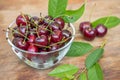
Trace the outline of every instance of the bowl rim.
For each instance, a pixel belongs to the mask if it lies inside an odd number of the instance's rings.
[[[58,51],[62,51],[60,50],[64,49],[71,44],[74,39],[75,35],[75,28],[72,23],[69,23],[70,27],[72,28],[72,32],[73,32],[71,40],[65,45],[62,47],[53,51],[45,52],[33,52],[25,50],[23,50],[17,47],[13,44],[9,38],[9,30],[10,32],[9,28],[12,27],[13,24],[14,26],[15,22],[14,20],[12,23],[11,22],[7,29],[6,34],[6,38],[9,44],[13,47],[22,52],[32,54],[46,54],[53,53]]]

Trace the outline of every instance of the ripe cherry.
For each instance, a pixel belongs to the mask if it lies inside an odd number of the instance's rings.
[[[46,27],[45,25],[41,25],[40,27],[39,25],[38,31],[37,29],[39,36],[44,35],[48,35],[49,33],[49,32]]]
[[[89,22],[82,22],[82,24],[81,22],[79,26],[79,30],[82,34],[83,33],[85,28],[90,28],[91,27],[91,23]]]
[[[55,43],[51,44],[51,48],[50,46],[49,51],[53,51],[61,47],[57,44],[53,44]]]
[[[69,41],[70,40],[72,35],[70,31],[68,30],[63,30],[62,33],[64,39],[69,39],[66,41]]]
[[[88,28],[84,29],[83,35],[85,39],[89,41],[94,40],[94,39],[96,35],[96,30],[91,28]]]
[[[38,47],[34,46],[36,45],[31,44],[30,45],[27,50],[27,51],[34,52],[38,52]],[[31,53],[27,53],[26,57],[30,60],[32,60],[32,58],[37,56],[37,54]]]
[[[28,36],[28,40],[29,38],[28,43],[34,43],[36,38],[36,35],[32,33],[31,32]]]
[[[51,41],[54,43],[60,42],[62,40],[63,36],[61,31],[59,30],[54,30],[52,35],[51,36]]]
[[[18,26],[22,25],[26,26],[27,24],[27,22],[29,19],[28,15],[19,15],[16,19],[16,23]],[[24,17],[23,18],[23,16],[24,16]]]
[[[41,35],[41,36],[36,38],[35,41],[36,44],[41,45],[38,47],[47,46],[48,42],[47,36],[45,35]]]
[[[49,25],[49,29],[53,30],[51,31],[56,30],[60,30],[61,28],[61,27],[57,22],[53,22]]]
[[[26,35],[27,27],[25,26],[20,26],[19,28],[19,32],[24,35]]]
[[[57,22],[61,27],[61,29],[63,29],[65,25],[65,23],[63,19],[59,17],[54,19],[56,23]]]
[[[24,50],[28,50],[27,49],[29,45],[26,41],[23,40],[25,39],[17,37],[13,39],[12,43],[17,47]]]
[[[103,37],[107,32],[107,28],[102,24],[99,24],[95,29],[96,29],[97,34],[95,34],[99,37]]]
[[[20,34],[19,29],[18,27],[14,27],[12,31],[14,37],[19,37],[23,38],[23,35]]]
[[[45,16],[44,19],[44,23],[42,24],[48,25],[49,24],[51,20],[52,20],[54,19],[50,16]]]
[[[36,26],[34,25],[39,23],[39,18],[36,16],[34,16],[30,18],[30,24],[32,28],[33,28]]]

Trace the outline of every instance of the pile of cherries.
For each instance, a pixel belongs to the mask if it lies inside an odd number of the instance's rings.
[[[96,28],[92,28],[92,24],[91,23],[86,21],[87,22],[84,22],[80,23],[79,30],[82,34],[85,40],[91,41],[95,39],[96,35],[97,37],[101,37],[105,36],[105,35],[107,32],[107,27],[106,29],[105,25],[101,24],[97,25]]]
[[[34,52],[47,52],[56,50],[62,47],[70,40],[72,35],[70,31],[68,29],[64,29],[65,23],[63,19],[61,17],[55,18],[54,19],[50,16],[41,17],[33,16],[32,17],[28,15],[24,14],[20,14],[16,19],[16,22],[17,26],[11,29],[14,37],[12,41],[13,44],[17,47],[23,50]],[[30,58],[36,55],[29,55],[28,58]]]

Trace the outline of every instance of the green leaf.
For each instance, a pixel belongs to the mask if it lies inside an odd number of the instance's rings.
[[[85,63],[87,68],[88,69],[94,65],[101,57],[104,51],[104,49],[103,48],[99,48],[95,50],[90,54],[88,56],[86,59]]]
[[[85,8],[85,4],[83,4],[79,9],[75,10],[67,10],[63,17],[63,18],[65,21],[66,22],[71,22],[72,23],[76,21],[83,15]]]
[[[48,9],[48,14],[53,17],[56,17],[65,13],[67,5],[68,0],[49,0]]]
[[[66,56],[73,57],[81,56],[85,54],[90,51],[93,47],[88,43],[80,42],[73,42]]]
[[[79,69],[79,68],[73,65],[67,64],[63,64],[65,65],[61,65],[59,66],[49,73],[50,76],[52,76],[64,79],[64,78],[71,78],[72,75],[76,73]],[[69,77],[68,76],[69,74]]]
[[[87,77],[85,72],[84,72],[80,74],[79,80],[87,80]]]
[[[120,25],[120,18],[119,18],[115,16],[107,16],[109,17],[104,17],[100,18],[97,20],[93,22],[92,21],[92,25],[94,28],[99,24],[104,24],[107,28],[111,28],[117,26],[119,23]]]
[[[88,80],[103,80],[103,72],[99,64],[97,63],[95,65],[94,63],[94,67],[93,65],[89,70],[88,68]]]

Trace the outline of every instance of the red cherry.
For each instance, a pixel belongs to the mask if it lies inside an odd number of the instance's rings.
[[[86,28],[91,28],[91,23],[89,22],[84,22],[80,23],[79,28],[79,30],[82,34]]]
[[[44,35],[48,35],[49,33],[49,31],[47,29],[45,25],[41,25],[43,26],[39,26],[38,31],[37,29],[39,36]]]
[[[30,33],[28,37],[29,41],[28,39],[28,43],[34,43],[36,38],[36,35],[32,33]]]
[[[53,43],[60,42],[62,40],[63,36],[61,31],[59,30],[54,30],[52,35],[51,36],[51,40]]]
[[[44,46],[47,46],[48,42],[47,36],[43,35],[41,35],[41,36],[36,38],[35,41],[36,44],[40,45],[40,47]],[[41,46],[41,45],[42,45],[43,46]]]
[[[61,25],[60,25],[56,22],[54,22],[49,25],[49,29],[53,30],[51,31],[56,30],[61,30]]]
[[[27,24],[26,22],[29,20],[29,18],[28,15],[23,15],[23,16],[22,15],[20,15],[16,18],[16,23],[18,26],[23,25],[26,26]],[[25,16],[23,17],[23,16]],[[25,19],[24,18],[25,17]],[[26,19],[26,20],[25,20]]]
[[[61,29],[63,29],[65,24],[64,20],[62,18],[58,17],[59,18],[55,18],[55,22],[57,22],[60,26],[61,24]]]
[[[25,26],[20,26],[19,28],[19,32],[24,35],[26,35],[27,27]]]
[[[24,50],[28,50],[27,49],[29,45],[27,42],[25,42],[23,38],[22,38],[17,37],[13,39],[12,43],[17,47]]]
[[[12,31],[14,37],[19,37],[23,38],[24,36],[20,34],[19,29],[18,27],[14,27]]]
[[[31,52],[38,52],[38,47],[34,46],[36,45],[31,44],[28,48],[27,50]],[[27,58],[30,60],[32,60],[32,58],[37,56],[37,54],[31,53],[27,53]]]
[[[96,35],[96,30],[91,28],[86,28],[83,33],[84,38],[89,41],[95,40],[94,39]]]
[[[106,32],[107,34],[107,29],[103,24],[99,24],[96,28],[97,35],[98,37],[102,37],[105,36]]]
[[[68,38],[67,42],[68,41],[70,40],[72,35],[70,31],[68,30],[63,30],[62,33],[64,39],[67,39]]]

